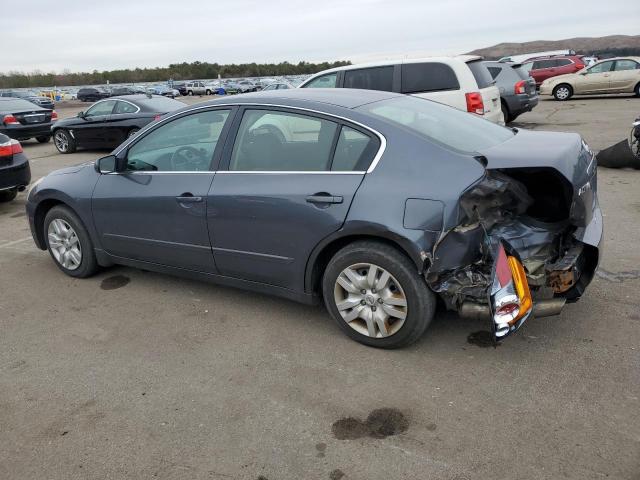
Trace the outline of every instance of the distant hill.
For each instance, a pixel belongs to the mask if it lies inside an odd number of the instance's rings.
[[[554,50],[572,49],[581,54],[595,54],[601,57],[621,55],[640,55],[640,35],[631,36],[625,35],[613,35],[602,37],[582,37],[560,40],[541,40],[519,43],[502,43],[489,47],[477,49],[469,53],[483,56],[488,59],[497,59],[506,56]]]

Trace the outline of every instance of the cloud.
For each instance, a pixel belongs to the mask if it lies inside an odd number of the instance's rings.
[[[215,2],[196,0],[181,3],[174,0],[111,0],[99,3],[76,0],[63,0],[52,5],[49,0],[24,0],[15,8],[3,8],[3,36],[14,47],[3,51],[1,71],[61,71],[65,69],[80,71],[159,66],[196,60],[223,63],[338,60],[368,61],[373,59],[460,53],[501,42],[637,33],[640,4],[626,0],[581,0],[577,9],[565,2],[566,10],[557,10],[557,0],[540,0],[530,4],[496,0],[432,2],[423,0],[399,0],[392,2],[381,0],[326,0],[312,3],[289,0]]]

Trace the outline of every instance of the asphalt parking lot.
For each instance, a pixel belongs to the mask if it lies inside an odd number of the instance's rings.
[[[467,342],[469,334],[487,329],[484,324],[440,313],[421,342],[399,351],[374,350],[347,339],[320,306],[313,308],[257,294],[121,267],[108,269],[87,280],[76,280],[61,274],[47,253],[35,249],[24,212],[25,192],[13,202],[0,207],[0,479],[158,478],[163,479],[479,479],[640,479],[640,253],[640,171],[599,169],[599,195],[605,218],[605,252],[598,275],[583,298],[559,316],[532,320],[496,349]],[[594,150],[605,148],[627,137],[632,120],[640,114],[640,99],[620,97],[576,98],[568,102],[545,101],[515,122],[516,127],[581,133]],[[86,151],[59,156],[52,143],[42,145],[30,140],[22,145],[31,160],[33,180],[57,168],[94,159],[109,152]],[[383,421],[390,436],[369,436],[368,424]],[[61,117],[75,115],[81,106],[57,107]]]

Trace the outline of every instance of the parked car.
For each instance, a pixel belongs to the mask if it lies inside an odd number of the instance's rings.
[[[552,95],[556,100],[563,101],[570,99],[573,95],[605,94],[614,93],[633,93],[640,97],[640,57],[620,57],[601,61],[576,73],[554,77],[543,82],[540,88],[540,93],[546,95]]]
[[[222,88],[224,88],[226,94],[230,94],[231,95],[235,94],[242,93],[242,88],[238,83],[231,81],[224,81],[222,84]]]
[[[206,93],[206,88],[204,82],[198,81],[194,81],[186,84],[186,89],[187,95],[205,95]]]
[[[30,169],[28,159],[24,154],[21,144],[16,140],[8,137],[7,135],[0,133],[0,202],[7,202],[16,198],[18,191],[23,190],[30,183],[31,177]]]
[[[239,89],[240,93],[245,93],[254,92],[258,91],[259,87],[251,81],[247,80],[242,80],[237,82],[236,81],[237,86]]]
[[[311,77],[301,84],[298,88],[355,88],[398,92],[430,99],[479,115],[495,123],[504,123],[501,107],[499,91],[487,69],[483,64],[480,56],[463,55],[455,57],[437,57],[418,59],[410,59],[340,67],[321,72]]]
[[[140,93],[144,93],[133,87],[125,86],[121,86],[123,87],[113,87],[110,92],[111,96],[117,96],[134,95]]]
[[[220,81],[213,81],[205,84],[205,94],[208,95],[225,95],[226,93]]]
[[[186,96],[187,94],[186,86],[186,82],[180,81],[175,81],[171,83],[170,82],[171,89],[172,88],[178,91],[182,96]]]
[[[77,99],[84,102],[94,102],[104,98],[107,98],[111,95],[108,91],[102,88],[94,87],[84,87],[79,89],[76,95]]]
[[[295,88],[290,84],[285,82],[275,82],[267,85],[262,88],[262,91],[277,90],[282,90]]]
[[[523,68],[529,75],[535,79],[537,87],[545,80],[560,75],[573,73],[583,69],[585,66],[582,56],[570,55],[565,56],[558,56],[537,58],[523,63]]]
[[[37,247],[48,250],[59,269],[71,277],[89,277],[101,267],[118,264],[198,278],[313,304],[323,298],[328,311],[346,335],[364,344],[386,348],[400,347],[420,338],[434,316],[436,299],[462,315],[484,318],[498,341],[519,328],[528,317],[557,314],[567,301],[577,301],[595,274],[602,234],[602,217],[596,195],[596,165],[591,151],[578,134],[509,129],[425,99],[381,91],[296,89],[227,97],[184,108],[161,119],[91,165],[80,165],[51,173],[32,189],[27,201],[28,220]]]
[[[3,97],[0,100],[0,133],[17,140],[27,140],[35,137],[38,142],[45,143],[49,141],[51,137],[51,128],[59,118],[54,110],[43,108],[21,98]]]
[[[167,97],[173,99],[181,95],[177,89],[171,88],[165,85],[156,85],[147,88],[146,92],[147,94],[156,95]]]
[[[535,80],[523,69],[521,64],[509,62],[486,61],[484,62],[500,91],[501,103],[503,115],[506,123],[513,121],[521,114],[530,111],[537,105],[539,100],[536,88]]]
[[[94,148],[114,148],[128,138],[132,136],[148,124],[160,118],[165,114],[184,107],[184,103],[168,98],[143,94],[108,98],[97,102],[83,112],[79,112],[78,116],[58,121],[51,129],[55,145],[58,151],[63,154],[72,153],[79,147]]]
[[[55,106],[54,102],[50,98],[38,95],[36,93],[27,91],[19,91],[12,90],[0,92],[0,97],[4,97],[19,98],[30,102],[43,108],[49,109],[53,110]]]

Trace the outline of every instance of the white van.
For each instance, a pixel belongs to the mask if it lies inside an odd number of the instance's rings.
[[[469,112],[479,115],[495,123],[504,124],[499,91],[481,56],[462,55],[453,57],[435,57],[379,62],[367,64],[353,65],[326,70],[311,77],[301,84],[299,88],[355,88],[388,91],[414,95],[432,100]]]

